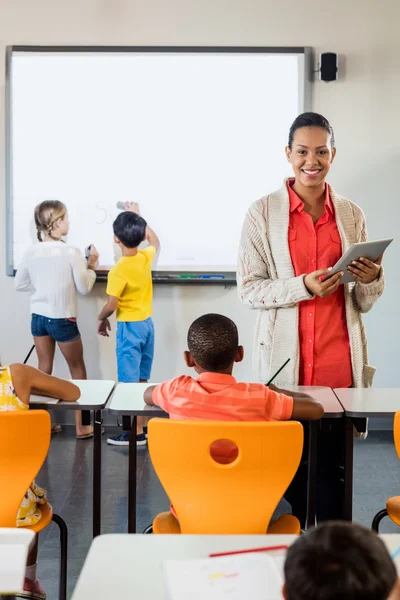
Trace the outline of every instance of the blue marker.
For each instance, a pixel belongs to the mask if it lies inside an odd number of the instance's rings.
[[[200,275],[199,278],[202,279],[225,279],[225,276],[223,275]]]

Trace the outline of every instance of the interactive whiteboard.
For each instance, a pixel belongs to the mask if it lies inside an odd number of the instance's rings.
[[[161,274],[235,272],[240,230],[247,210],[253,201],[280,186],[289,169],[284,152],[289,125],[307,104],[307,48],[35,48],[13,46],[8,52],[8,274],[14,273],[27,247],[37,240],[32,216],[35,205],[44,199],[59,199],[67,205],[71,222],[68,242],[83,249],[92,242],[99,249],[101,269],[108,270],[114,263],[112,223],[118,213],[117,203],[132,200],[139,202],[143,216],[160,237],[161,249],[155,269]]]

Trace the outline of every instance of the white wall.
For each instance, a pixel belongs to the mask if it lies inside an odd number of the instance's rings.
[[[398,188],[400,71],[398,64],[400,53],[400,37],[398,31],[400,4],[397,0],[342,0],[320,4],[310,0],[282,0],[278,3],[270,0],[127,0],[0,0],[0,42],[2,51],[7,44],[100,45],[227,45],[312,46],[317,54],[322,51],[335,51],[341,56],[340,82],[325,84],[317,81],[313,87],[313,109],[322,112],[330,119],[336,130],[338,153],[330,181],[337,191],[363,206],[367,216],[371,238],[395,236],[400,214]],[[154,381],[180,373],[187,327],[194,318],[208,311],[225,313],[237,322],[247,353],[246,361],[236,372],[240,378],[251,378],[251,348],[254,314],[242,307],[236,299],[236,290],[219,287],[179,287],[157,286],[155,290],[155,319],[157,338]],[[371,364],[378,365],[377,386],[400,386],[397,364],[398,322],[396,300],[400,293],[400,277],[396,259],[398,243],[390,247],[386,260],[387,288],[384,296],[366,320],[370,344]],[[0,144],[0,237],[0,355],[5,363],[23,359],[31,344],[28,295],[14,293],[12,279],[5,276],[5,249],[4,144]],[[84,340],[89,377],[115,377],[114,339],[102,340],[95,334],[96,318],[105,290],[104,284],[98,284],[92,297],[80,300],[80,325]],[[0,108],[0,138],[4,139],[4,102],[2,93]],[[65,367],[58,356],[57,373],[67,375]],[[4,59],[0,64],[0,81],[4,83]],[[248,197],[249,204],[256,199]]]

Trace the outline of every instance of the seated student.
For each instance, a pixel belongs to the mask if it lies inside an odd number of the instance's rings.
[[[399,598],[399,583],[395,566],[384,543],[376,533],[359,525],[338,521],[325,523],[300,536],[288,550],[284,570],[285,581],[283,591],[284,600],[384,600],[389,599],[394,600]]]
[[[28,410],[31,392],[55,397],[65,401],[76,401],[80,396],[80,389],[71,382],[62,380],[44,373],[27,365],[19,364],[14,364],[4,367],[0,367],[0,411],[15,411]],[[17,527],[32,526],[39,522],[42,516],[40,506],[46,503],[46,492],[38,486],[33,481],[23,499],[17,514]],[[36,536],[29,550],[24,587],[24,591],[19,592],[17,597],[30,598],[36,600],[45,600],[46,594],[40,585],[36,575],[38,543],[38,536]]]
[[[187,367],[192,367],[200,376],[196,379],[187,375],[176,378],[157,386],[151,386],[145,390],[144,399],[146,404],[158,406],[170,415],[171,419],[221,420],[228,421],[276,421],[293,419],[306,420],[320,419],[324,412],[323,407],[305,394],[286,391],[282,393],[278,388],[271,389],[260,383],[239,383],[232,375],[234,363],[243,361],[244,349],[239,344],[237,326],[228,318],[218,314],[206,314],[193,322],[188,331],[188,350],[183,354]],[[226,441],[220,441],[212,446],[212,457],[220,463],[229,463],[237,457],[237,447]]]

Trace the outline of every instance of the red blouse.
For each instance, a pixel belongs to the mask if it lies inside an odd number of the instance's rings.
[[[333,388],[348,387],[352,386],[352,372],[350,348],[345,309],[344,288],[341,284],[336,292],[325,298],[316,297],[312,300],[299,302],[299,326],[300,358],[299,385],[326,386]],[[289,230],[288,235],[291,258],[296,276],[331,267],[338,261],[342,254],[341,240],[336,223],[333,205],[330,198],[329,187],[326,183],[325,212],[315,225],[310,215],[304,211],[304,204],[291,187],[295,180],[290,180],[288,184],[290,203]]]

